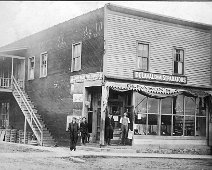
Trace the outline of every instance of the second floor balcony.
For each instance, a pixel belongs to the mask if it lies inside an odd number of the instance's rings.
[[[20,87],[24,88],[25,67],[25,58],[23,57],[11,55],[4,54],[0,54],[0,91],[12,91],[12,76],[16,79],[20,86]]]

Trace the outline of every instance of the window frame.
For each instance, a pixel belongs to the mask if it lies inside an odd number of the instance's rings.
[[[71,72],[76,72],[81,70],[82,68],[82,42],[76,42],[78,43],[73,43],[72,46],[72,59],[71,68]],[[81,51],[79,58],[80,56],[80,65],[79,70],[75,70],[74,67],[75,69],[74,65],[74,61],[73,63],[74,59],[74,46],[77,46],[75,45],[80,45],[80,53]]]
[[[34,80],[35,78],[35,56],[31,56],[33,57],[29,57],[28,60],[28,80]],[[31,59],[34,58],[34,69],[33,78],[30,77],[30,72],[31,64],[30,59]]]
[[[136,44],[136,69],[140,71],[144,71],[148,72],[150,69],[150,43],[149,42],[141,41],[137,41]],[[139,44],[148,45],[148,50],[147,65],[147,70],[143,69],[144,68],[139,68],[138,63],[138,59],[139,55],[138,52],[138,48]]]
[[[44,52],[40,54],[40,78],[42,78],[47,77],[48,73],[47,71],[48,69],[48,53],[46,52]],[[42,67],[42,56],[46,54],[47,55],[46,60],[46,75],[41,74],[42,72],[41,73]]]
[[[173,70],[172,68],[173,72],[173,75],[180,75],[184,76],[185,74],[185,49],[181,47],[173,47],[173,51],[172,58],[173,62],[172,60],[172,64]],[[182,50],[183,52],[183,63],[182,70],[182,74],[178,73],[175,73],[174,70],[174,66],[175,58],[176,50]]]

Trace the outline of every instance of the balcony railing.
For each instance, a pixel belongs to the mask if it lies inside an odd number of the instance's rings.
[[[11,88],[11,78],[4,78],[0,77],[0,87],[3,88]]]
[[[0,77],[0,88],[12,89],[10,88],[12,88],[11,84],[12,86],[12,79],[10,78],[4,78]],[[22,89],[24,88],[24,80],[20,79],[19,78],[17,82]]]

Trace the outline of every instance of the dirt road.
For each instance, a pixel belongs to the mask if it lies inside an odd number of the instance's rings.
[[[108,157],[82,156],[78,158],[85,161],[84,163],[73,160],[72,157],[66,156],[62,157],[55,152],[46,151],[41,149],[30,148],[24,145],[14,145],[7,143],[4,144],[0,143],[0,169],[3,170],[49,170],[47,169],[54,170],[73,170],[77,169],[81,170],[85,169],[98,170],[102,169],[106,170],[113,169],[117,170],[119,169],[130,170],[139,169],[137,170],[146,169],[175,169],[182,170],[186,169],[197,170],[203,169],[207,170],[212,169],[212,160],[202,160],[180,159],[176,159],[154,158],[126,158]]]

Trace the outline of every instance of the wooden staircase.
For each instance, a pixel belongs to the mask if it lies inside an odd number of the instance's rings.
[[[16,100],[26,119],[33,132],[37,139],[38,143],[42,146],[53,146],[56,144],[52,136],[46,126],[40,115],[34,105],[31,101],[30,98],[23,89],[21,89],[19,85],[13,76],[12,80],[13,90],[13,95]]]

